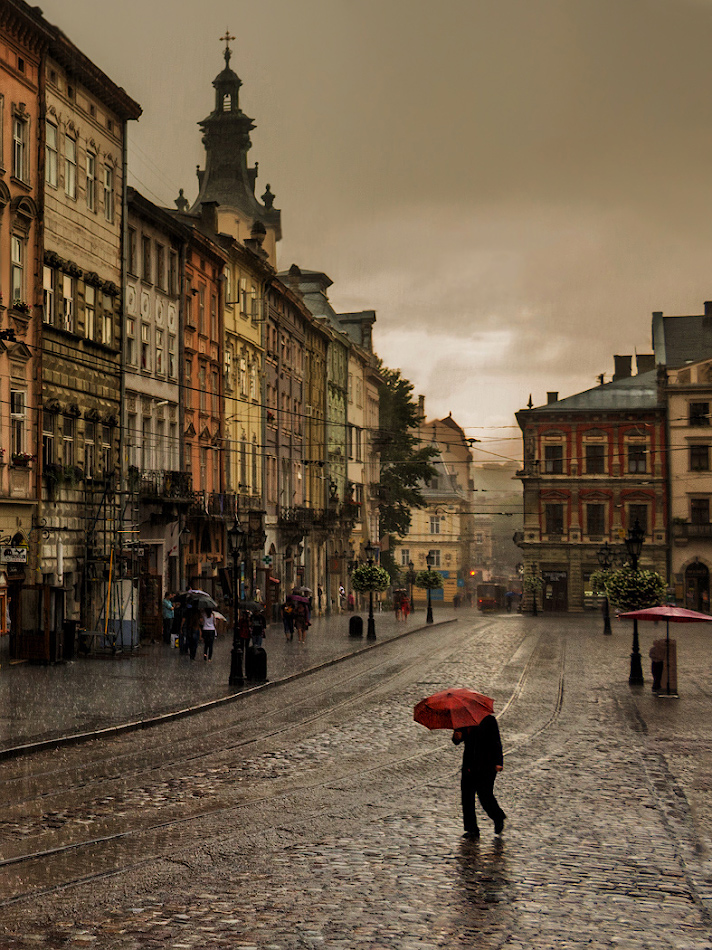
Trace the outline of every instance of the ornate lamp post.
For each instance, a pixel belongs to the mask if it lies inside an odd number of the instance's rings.
[[[239,603],[241,599],[239,568],[240,557],[245,540],[245,532],[241,527],[236,514],[233,526],[227,532],[228,546],[232,561],[233,597],[233,640],[229,681],[229,685],[239,686],[244,683],[242,668],[243,654],[238,625]]]
[[[600,567],[604,570],[608,570],[612,567],[613,561],[613,554],[607,541],[603,546],[597,551],[597,557]],[[612,635],[610,619],[610,611],[607,593],[604,598],[603,607],[604,629],[604,635]]]
[[[408,565],[408,569],[407,580],[409,584],[410,588],[410,610],[413,611],[414,609],[413,594],[413,590],[415,578],[414,562],[409,560]]]
[[[376,639],[375,624],[373,609],[373,589],[369,589],[369,613],[367,625],[367,639]],[[369,540],[364,549],[367,557],[367,562],[369,566],[373,566],[375,557],[378,547]]]
[[[625,544],[633,571],[637,572],[639,559],[645,537],[645,532],[637,519],[625,538]],[[629,685],[642,685],[644,681],[643,677],[639,644],[637,620],[633,620],[633,639],[629,680]]]
[[[431,600],[431,595],[430,586],[427,589],[427,605],[426,624],[433,624],[433,616]],[[434,557],[430,551],[426,557],[426,560],[428,571],[432,570],[434,562]]]

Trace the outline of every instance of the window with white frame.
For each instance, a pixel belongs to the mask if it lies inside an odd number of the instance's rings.
[[[77,144],[75,139],[68,135],[65,135],[65,195],[76,200],[77,166]]]
[[[86,161],[86,201],[88,210],[94,212],[96,209],[96,190],[97,186],[96,175],[96,157],[92,152],[87,152]]]
[[[112,426],[108,425],[102,425],[101,430],[101,437],[102,443],[101,447],[103,472],[109,476],[114,470],[114,461],[113,440],[114,430]]]
[[[405,548],[400,548],[400,565],[403,567],[407,567],[411,559],[410,556],[410,550]]]
[[[55,428],[56,418],[54,414],[45,411],[43,416],[42,435],[42,464],[44,468],[55,463]]]
[[[84,472],[86,477],[91,478],[94,476],[96,465],[96,426],[95,422],[87,420],[85,423],[84,438]]]
[[[25,243],[22,237],[13,234],[11,238],[11,303],[25,302]]]
[[[198,289],[198,332],[202,334],[206,334],[205,317],[205,288],[202,284]]]
[[[142,456],[142,470],[149,471],[153,469],[153,448],[152,441],[151,420],[150,416],[144,416],[142,420],[142,436],[141,440]]]
[[[211,373],[212,411],[213,415],[217,416],[220,410],[219,399],[219,371],[215,368]]]
[[[141,323],[141,370],[150,370],[150,326],[145,323]]]
[[[157,375],[164,375],[164,331],[157,328],[155,332],[156,346],[156,358],[155,371]]]
[[[55,292],[54,288],[55,282],[55,274],[54,270],[44,265],[43,270],[43,318],[45,323],[54,324],[55,320]]]
[[[128,448],[129,464],[138,468],[140,463],[139,449],[140,437],[140,433],[138,429],[138,415],[132,412],[127,415],[129,447]]]
[[[135,337],[136,333],[136,319],[128,317],[126,323],[126,358],[129,365],[136,365],[136,341]]]
[[[114,168],[108,165],[104,165],[104,215],[106,220],[110,223],[114,221]]]
[[[96,290],[94,286],[86,284],[85,289],[85,337],[90,340],[95,340],[96,324]]]
[[[230,349],[226,347],[225,351],[224,358],[225,385],[227,389],[232,389],[232,353]]]
[[[241,396],[247,396],[248,392],[247,361],[244,358],[240,360],[239,368],[240,376],[239,388]]]
[[[440,549],[431,549],[428,553],[428,555],[431,559],[431,567],[436,568],[440,567],[441,563],[441,553]]]
[[[14,116],[12,125],[13,135],[13,152],[12,173],[14,177],[22,181],[27,181],[29,172],[28,151],[27,147],[28,127],[28,121],[20,116]]]
[[[20,454],[26,452],[26,438],[25,434],[26,426],[26,395],[23,390],[11,389],[10,393],[11,449],[13,454]]]
[[[170,440],[169,451],[169,463],[171,470],[178,468],[178,454],[179,446],[177,436],[177,426],[175,423],[171,423],[169,427],[169,436]]]
[[[75,421],[73,417],[64,416],[62,422],[62,461],[65,466],[75,465]]]
[[[258,398],[257,364],[254,361],[250,365],[250,396],[253,400]]]
[[[210,331],[212,340],[217,340],[218,336],[217,302],[217,298],[215,295],[211,295],[210,314]]]
[[[75,323],[74,294],[75,290],[74,285],[74,278],[66,274],[62,274],[62,317],[63,321],[62,325],[63,329],[69,332],[74,332]]]
[[[205,364],[201,363],[199,366],[198,374],[199,394],[199,408],[201,413],[205,413],[207,410],[207,394],[206,390],[207,380],[207,369]]]
[[[165,470],[167,467],[165,429],[165,422],[159,418],[156,422],[156,462],[158,470]]]
[[[58,131],[57,126],[50,122],[46,122],[45,128],[46,130],[45,135],[46,139],[45,146],[45,182],[52,187],[56,187],[58,180]]]
[[[239,288],[240,288],[239,296],[240,302],[240,309],[241,315],[246,316],[247,312],[247,282],[245,278],[240,278]]]
[[[441,516],[437,515],[430,515],[430,534],[440,534],[441,530]]]
[[[113,298],[107,295],[103,295],[102,322],[102,342],[107,346],[113,345]]]
[[[256,287],[252,284],[250,295],[251,299],[250,306],[251,319],[256,322],[259,318],[259,301]]]
[[[168,363],[167,370],[169,378],[176,379],[176,370],[177,366],[176,353],[176,335],[169,333],[168,336]]]

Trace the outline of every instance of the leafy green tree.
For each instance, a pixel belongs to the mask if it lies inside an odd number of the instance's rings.
[[[631,611],[659,605],[663,602],[666,592],[666,583],[662,576],[656,572],[647,570],[634,571],[629,565],[619,570],[606,572],[605,587],[609,601],[620,611]]]
[[[351,576],[351,584],[354,590],[359,592],[378,591],[385,591],[391,584],[390,576],[386,570],[377,565],[362,565],[354,569]]]
[[[414,583],[418,588],[431,590],[443,588],[443,579],[441,574],[435,570],[428,569],[417,573]]]
[[[384,383],[380,393],[379,426],[373,441],[381,462],[380,482],[375,486],[378,500],[381,536],[390,535],[402,538],[409,532],[412,509],[426,507],[419,485],[423,482],[427,482],[437,473],[429,461],[439,453],[435,448],[420,445],[418,430],[420,420],[417,405],[413,398],[413,385],[401,376],[400,370],[392,370],[380,364],[380,370]]]

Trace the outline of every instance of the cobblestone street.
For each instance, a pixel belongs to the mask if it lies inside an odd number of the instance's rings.
[[[120,874],[2,909],[2,948],[95,946],[115,950],[149,948],[214,948],[280,950],[303,948],[555,948],[668,948],[698,950],[712,947],[712,778],[710,753],[711,642],[705,631],[691,626],[678,636],[680,700],[655,699],[647,686],[634,692],[627,684],[631,629],[616,622],[613,637],[603,638],[599,617],[486,617],[462,613],[459,622],[412,635],[413,664],[402,661],[380,692],[378,667],[363,675],[364,697],[259,748],[242,754],[238,773],[217,759],[201,771],[205,800],[241,781],[248,800],[192,823],[180,846],[154,860],[144,855]],[[493,695],[505,746],[505,769],[497,782],[497,795],[509,817],[502,838],[495,838],[485,818],[480,842],[462,841],[459,808],[459,755],[446,732],[429,733],[411,720],[415,700],[448,685],[469,685]],[[657,631],[641,627],[641,649],[644,656]],[[260,702],[279,704],[279,689],[264,694]],[[192,780],[188,762],[182,786],[187,791]],[[260,711],[266,729],[271,714],[266,704]],[[316,674],[327,684],[333,670]],[[384,643],[373,655],[396,648]]]

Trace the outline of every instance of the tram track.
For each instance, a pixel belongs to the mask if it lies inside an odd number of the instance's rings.
[[[201,827],[243,809],[274,805],[318,791],[322,796],[337,787],[342,798],[347,789],[363,791],[364,784],[388,772],[392,797],[411,789],[436,784],[452,773],[452,766],[438,774],[423,776],[425,762],[433,762],[450,751],[441,745],[394,757],[389,750],[340,769],[328,760],[321,769],[293,767],[282,776],[257,779],[246,789],[235,789],[229,769],[209,808],[201,807],[186,814],[170,814],[170,807],[163,807],[164,820],[150,820],[91,837],[77,837],[62,841],[61,835],[46,831],[34,836],[47,839],[48,846],[31,851],[15,846],[16,853],[0,859],[0,907],[7,907],[83,883],[119,874],[171,855],[186,844],[183,832],[190,827],[192,838],[202,838]],[[387,694],[398,681],[405,681],[424,661],[420,648],[409,662],[399,663],[401,651],[369,667],[365,674],[377,682],[348,695],[316,713],[299,717],[299,709],[355,684],[363,685],[364,670],[341,677],[337,683],[302,697],[271,713],[272,719],[289,708],[297,717],[295,722],[283,723],[269,731],[215,748],[219,736],[223,739],[246,726],[242,722],[214,731],[212,748],[121,774],[123,782],[180,768],[219,756],[223,758],[252,746],[262,755],[271,743],[339,714],[345,714],[375,701],[380,693]],[[545,721],[539,721],[509,752],[518,750],[550,728],[559,716],[563,704],[565,673],[565,650],[562,644],[558,661],[558,688],[553,708]],[[536,664],[540,636],[502,708],[500,718],[511,713],[524,692]],[[462,641],[470,632],[458,636],[455,643],[434,648],[426,644],[428,662],[442,663],[462,650]],[[60,794],[85,793],[92,787],[100,788],[117,779],[115,775],[63,788]],[[25,799],[22,805],[38,804],[57,792],[50,790]],[[31,867],[37,884],[28,890],[23,880]],[[61,773],[43,772],[40,776],[46,781]],[[138,861],[130,859],[141,851],[149,853]],[[96,861],[100,864],[90,874],[84,873]],[[105,756],[103,762],[115,761],[115,756]],[[194,736],[185,739],[185,743],[195,742]],[[43,887],[42,880],[53,882]],[[215,832],[206,830],[207,838]],[[65,879],[57,878],[63,870]]]

